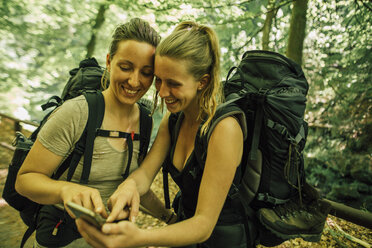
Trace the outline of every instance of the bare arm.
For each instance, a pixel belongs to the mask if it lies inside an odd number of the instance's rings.
[[[163,117],[163,118],[159,127],[158,133],[156,138],[148,154],[145,158],[143,162],[138,169],[131,174],[128,179],[132,179],[136,182],[137,188],[140,194],[141,195],[145,194],[149,189],[156,175],[160,169],[168,153],[170,146],[170,137],[168,129],[168,123],[169,113]]]
[[[170,143],[170,137],[168,129],[168,115],[165,115],[160,125],[157,136],[148,154],[138,169],[132,172],[129,176],[118,188],[113,194],[108,201],[108,205],[111,210],[110,215],[106,221],[111,222],[117,219],[122,209],[126,206],[130,207],[130,219],[134,222],[134,218],[138,215],[140,199],[140,196],[147,193],[156,175],[160,169],[162,164],[165,159],[169,149]]]
[[[211,136],[208,147],[208,153],[204,171],[199,192],[196,211],[193,217],[184,221],[171,225],[157,229],[145,230],[137,228],[133,223],[125,222],[121,222],[117,224],[108,224],[103,227],[104,232],[100,232],[81,221],[77,222],[80,231],[85,239],[91,244],[95,246],[112,247],[131,247],[143,245],[168,246],[180,246],[190,244],[203,242],[209,238],[214,228],[226,198],[229,189],[232,183],[237,167],[240,163],[243,150],[243,135],[240,127],[237,121],[233,117],[229,117],[219,122]]]
[[[145,208],[146,209],[141,209],[154,217],[168,224],[174,222],[176,219],[176,217],[171,209],[166,209],[164,204],[151,189],[147,192],[147,193],[142,196],[140,202],[141,202],[141,206]]]
[[[68,201],[72,201],[103,214],[104,216],[106,215],[104,206],[98,190],[70,182],[54,180],[50,178],[53,173],[61,162],[63,158],[46,149],[37,139],[31,149],[18,173],[15,187],[20,194],[32,200],[41,204],[46,204],[67,203]]]

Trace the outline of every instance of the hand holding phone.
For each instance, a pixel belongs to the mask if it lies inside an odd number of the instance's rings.
[[[67,202],[67,206],[72,213],[77,217],[75,218],[81,218],[87,222],[95,226],[100,229],[105,222],[106,224],[106,219],[101,216],[100,214],[96,213],[91,210],[80,205],[72,202]]]

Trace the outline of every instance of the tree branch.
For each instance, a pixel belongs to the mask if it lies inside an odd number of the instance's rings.
[[[250,17],[240,18],[233,20],[228,20],[220,23],[214,24],[217,25],[223,25],[231,23],[240,22],[242,22],[253,19],[260,17],[262,14],[266,14],[271,11],[273,11],[277,12],[280,8],[293,2],[295,2],[295,0],[290,0],[281,4],[274,8],[263,13],[259,13],[255,15]]]
[[[102,4],[101,4],[97,15],[96,17],[94,26],[92,28],[92,33],[91,38],[86,47],[87,47],[87,51],[86,58],[92,57],[93,54],[95,49],[96,39],[96,34],[104,22],[105,20],[104,14],[108,7],[109,7],[110,3],[104,3]]]
[[[245,44],[237,49],[235,50],[237,50],[236,54],[240,54],[240,51],[244,48],[251,42],[253,38],[257,36],[257,34],[261,32],[262,31],[264,27],[261,27],[261,28],[257,30],[254,34],[252,34],[250,39],[246,42],[245,43]]]

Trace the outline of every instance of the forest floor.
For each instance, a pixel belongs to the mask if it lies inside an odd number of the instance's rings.
[[[276,247],[281,248],[311,247],[316,248],[333,247],[337,248],[356,247],[367,247],[371,248],[372,242],[372,230],[329,215],[320,241],[318,242],[306,242],[299,238],[287,241]],[[0,197],[0,247],[8,248],[18,247],[24,231],[27,229],[20,218],[18,212],[12,208]],[[8,170],[8,166],[12,156],[12,151],[0,145],[0,192],[2,193],[4,186],[6,177]],[[4,143],[11,144],[14,137],[13,124],[5,119],[0,119],[0,143]],[[164,225],[159,221],[148,215],[141,213],[137,220],[137,224],[142,228],[155,228]],[[151,187],[161,200],[163,196],[162,177],[159,173]],[[178,188],[170,178],[170,187],[171,199],[177,193]],[[32,247],[31,242],[27,242],[26,247]],[[265,247],[260,245],[259,248]]]

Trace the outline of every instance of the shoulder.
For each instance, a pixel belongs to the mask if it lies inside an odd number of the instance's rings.
[[[50,115],[48,119],[48,120],[56,118],[57,116],[61,116],[66,118],[75,117],[80,117],[83,111],[84,112],[88,112],[88,105],[86,101],[84,96],[81,96],[74,98],[66,101],[60,106],[55,109]]]
[[[85,97],[82,95],[79,96],[75,98],[70,99],[63,103],[61,107],[62,107],[65,109],[73,109],[76,111],[80,111],[87,110],[88,108],[88,104]]]
[[[48,149],[54,153],[61,156],[65,156],[73,145],[80,137],[84,129],[88,116],[88,107],[86,102],[84,96],[79,97],[66,101],[51,114],[48,120],[38,134],[38,138],[41,143]]]
[[[218,122],[210,136],[207,146],[207,157],[213,157],[211,161],[223,161],[227,162],[232,165],[238,166],[240,162],[243,149],[243,145],[244,141],[243,132],[239,123],[237,119],[233,117],[229,116]],[[206,162],[208,160],[206,157]]]
[[[247,126],[244,113],[239,107],[230,104],[228,105],[223,104],[218,107],[205,136],[208,142],[211,137],[211,135],[217,133],[221,132],[223,134],[227,135],[231,135],[237,132],[242,134],[245,140],[247,136]]]
[[[68,117],[73,116],[79,117],[79,116],[85,112],[87,113],[88,111],[88,105],[84,96],[82,95],[77,97],[66,101],[60,106],[54,110],[50,117],[51,118],[56,115],[60,115]]]
[[[238,120],[235,116],[228,116],[219,121],[215,126],[210,135],[210,137],[215,136],[222,136],[228,138],[230,135],[231,137],[242,136],[243,138],[243,132],[240,124]]]

